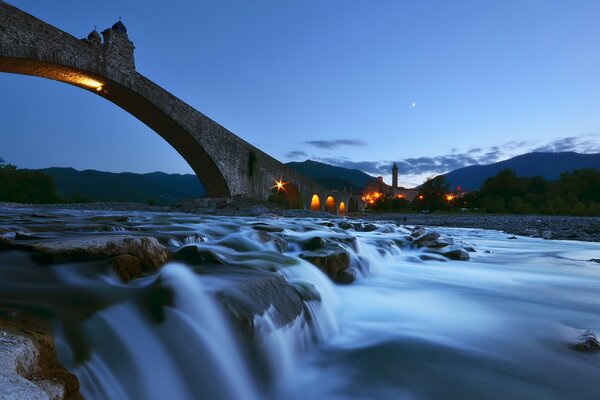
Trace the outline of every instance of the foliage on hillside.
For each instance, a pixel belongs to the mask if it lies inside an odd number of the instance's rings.
[[[5,164],[0,158],[0,201],[8,202],[29,203],[37,204],[46,203],[56,203],[62,201],[58,195],[54,181],[51,176],[39,171],[19,170],[15,165]]]
[[[550,182],[541,177],[518,177],[510,168],[500,172],[494,177],[485,180],[479,192],[466,196],[464,200],[473,208],[479,208],[482,212],[527,214],[534,213],[557,215],[600,215],[600,171],[593,169],[581,169],[561,174],[559,180]]]

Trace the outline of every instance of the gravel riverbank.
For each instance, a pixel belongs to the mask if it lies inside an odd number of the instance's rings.
[[[555,216],[545,215],[507,215],[485,214],[415,214],[386,213],[388,214],[355,214],[347,217],[378,221],[391,221],[402,224],[413,225],[476,228],[504,231],[509,234],[544,238],[549,239],[600,242],[600,217]],[[199,200],[190,200],[174,207],[152,206],[136,203],[92,203],[70,204],[32,205],[0,202],[0,208],[35,208],[100,211],[131,211],[176,212],[233,216],[262,216],[301,217],[331,218],[331,214],[323,212],[312,212],[308,210],[288,210],[282,209],[275,205],[255,202],[244,199],[235,199],[227,201],[223,199],[214,200],[201,199]]]
[[[600,217],[555,216],[545,215],[505,215],[483,214],[391,214],[371,214],[361,215],[361,218],[376,220],[389,220],[399,223],[410,225],[477,228],[503,231],[510,234],[561,240],[572,240],[596,242],[600,242]]]

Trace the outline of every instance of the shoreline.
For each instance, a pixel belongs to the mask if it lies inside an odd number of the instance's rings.
[[[63,204],[28,204],[0,202],[0,208],[31,208],[55,210],[96,211],[111,211],[170,212],[187,213],[193,215],[238,216],[330,219],[345,218],[375,221],[387,221],[403,225],[460,228],[471,228],[502,231],[508,234],[558,240],[570,240],[594,242],[600,242],[600,217],[584,216],[534,215],[499,214],[476,214],[466,213],[456,214],[384,213],[378,214],[360,213],[338,216],[323,212],[315,212],[308,210],[288,210],[269,204],[242,200],[227,201],[223,199],[216,199],[212,207],[209,200],[203,200],[203,206],[192,207],[170,206],[151,206],[139,203],[108,202]]]
[[[600,242],[600,217],[544,215],[489,214],[388,214],[362,214],[361,218],[371,220],[382,220],[409,225],[419,225],[435,227],[464,228],[471,228],[502,231],[508,234],[557,240],[571,240],[593,242]]]

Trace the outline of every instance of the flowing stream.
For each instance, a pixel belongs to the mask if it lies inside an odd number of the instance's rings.
[[[219,263],[205,267],[172,260],[157,272],[128,283],[121,282],[108,263],[100,261],[41,265],[26,252],[10,250],[0,251],[0,309],[3,313],[24,312],[48,319],[54,328],[61,362],[78,377],[85,399],[430,399],[434,398],[479,399],[597,399],[600,392],[600,354],[575,351],[573,345],[586,329],[600,333],[600,264],[588,260],[600,258],[600,244],[527,238],[511,239],[502,232],[471,229],[434,229],[474,250],[469,261],[421,259],[423,250],[402,246],[409,229],[383,222],[370,232],[339,228],[339,220],[207,217],[178,214],[97,212],[21,209],[4,211],[0,217],[0,234],[11,235],[16,231],[39,238],[60,239],[110,234],[156,237],[174,253],[184,246],[194,246],[215,256]],[[269,274],[281,275],[295,287],[310,291],[298,316],[282,325],[283,312],[272,305],[251,321],[254,330],[250,340],[234,327],[217,294]],[[336,285],[316,267],[299,257],[304,242],[315,237],[334,241],[349,254],[357,279],[350,285]],[[259,302],[257,293],[243,298],[249,306]]]

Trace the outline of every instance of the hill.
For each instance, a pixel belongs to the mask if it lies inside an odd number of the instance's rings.
[[[357,169],[350,169],[309,160],[302,162],[290,162],[285,164],[300,173],[305,175],[329,189],[342,190],[346,187],[350,187],[354,190],[362,190],[368,182],[377,179]]]
[[[499,172],[505,169],[510,169],[514,171],[517,176],[524,177],[542,176],[547,180],[557,180],[561,173],[568,172],[576,169],[589,168],[600,170],[600,154],[581,154],[573,152],[549,153],[534,152],[517,156],[507,160],[487,165],[475,165],[457,169],[444,175],[452,188],[460,186],[465,190],[478,190],[485,179],[494,176]]]
[[[152,202],[158,205],[171,205],[184,198],[197,198],[205,195],[205,190],[196,176],[189,174],[168,174],[160,172],[141,174],[127,172],[123,173],[115,173],[92,170],[79,171],[72,168],[47,168],[38,170],[49,175],[54,179],[59,195],[67,199],[82,198],[100,202],[132,202],[147,203]]]

